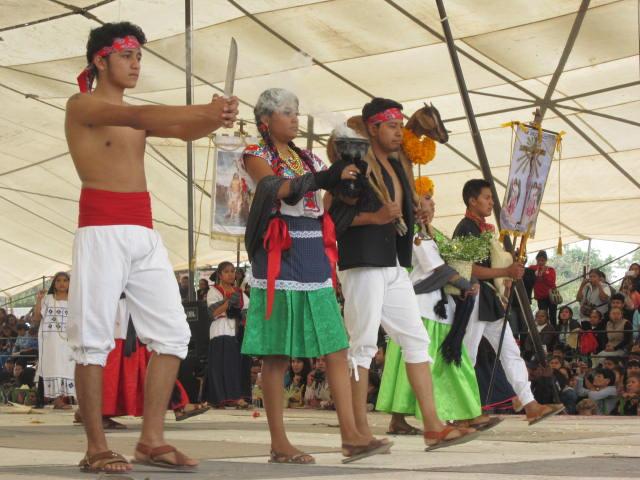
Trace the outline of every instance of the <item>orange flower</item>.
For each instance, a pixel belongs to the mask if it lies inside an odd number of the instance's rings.
[[[416,192],[419,196],[423,196],[427,194],[433,194],[434,190],[434,184],[432,180],[427,176],[421,176],[415,179],[415,184]]]
[[[402,146],[405,153],[412,162],[414,164],[424,165],[431,161],[435,156],[436,146],[435,142],[431,138],[424,136],[418,138],[411,130],[404,128]]]

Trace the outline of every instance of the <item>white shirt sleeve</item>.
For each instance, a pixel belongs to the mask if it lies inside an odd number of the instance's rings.
[[[249,307],[250,300],[248,296],[243,292],[242,294],[243,302],[243,310],[247,310]]]
[[[53,295],[51,294],[47,294],[43,299],[41,307],[41,312],[42,319],[44,319],[46,311],[50,303],[52,303]]]
[[[224,298],[222,294],[218,291],[218,289],[211,287],[208,292],[206,302],[209,307],[213,304],[224,300]]]
[[[423,240],[420,245],[414,247],[414,254],[416,262],[420,266],[422,271],[429,274],[445,263],[440,255],[435,241],[431,240]]]

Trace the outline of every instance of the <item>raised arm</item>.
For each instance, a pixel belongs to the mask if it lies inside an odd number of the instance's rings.
[[[199,134],[206,130],[206,134],[234,120],[237,113],[237,102],[234,108],[231,101],[220,97],[215,98],[211,103],[203,105],[179,106],[149,105],[138,106],[122,104],[112,104],[88,94],[76,94],[67,101],[67,120],[83,125],[90,126],[123,126],[146,131],[148,135],[161,136],[169,136],[185,139],[200,138],[194,136],[194,132]]]
[[[342,162],[336,162],[327,170],[320,171],[313,174],[315,179],[315,186],[318,189],[325,189],[332,188],[341,179],[346,179],[353,178],[351,172],[357,171],[355,165]],[[252,179],[257,185],[263,178],[274,175],[273,171],[263,158],[251,155],[245,155],[244,159],[245,167]],[[291,180],[285,180],[282,184],[277,194],[277,199],[286,199],[292,195],[291,184]]]

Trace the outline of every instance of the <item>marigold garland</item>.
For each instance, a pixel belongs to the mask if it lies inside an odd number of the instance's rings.
[[[418,139],[416,134],[407,128],[403,128],[403,136],[402,147],[405,153],[412,162],[414,164],[424,165],[431,161],[435,157],[436,147],[435,141],[425,135]]]
[[[429,194],[433,195],[434,191],[434,184],[432,180],[427,176],[421,176],[415,179],[415,187],[417,195],[422,196]]]

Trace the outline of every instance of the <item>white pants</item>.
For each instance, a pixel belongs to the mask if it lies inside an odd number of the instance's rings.
[[[405,363],[414,363],[433,362],[428,353],[429,337],[422,321],[413,287],[405,267],[366,267],[350,269],[340,272],[340,279],[345,300],[344,316],[346,328],[350,338],[349,358],[352,364],[368,369],[377,351],[378,330],[381,323],[386,333],[401,347]]]
[[[525,405],[535,400],[531,390],[528,372],[526,365],[520,354],[520,350],[514,339],[509,323],[507,322],[504,339],[500,356],[500,360],[508,381],[512,387],[521,403]],[[489,322],[479,321],[479,302],[476,301],[463,342],[473,365],[475,366],[479,344],[483,336],[487,339],[497,353],[504,320]]]
[[[116,320],[119,300],[122,292],[126,292],[126,306],[131,315],[139,339],[149,350],[185,359],[190,336],[190,331],[182,305],[177,282],[166,250],[157,231],[140,226],[129,225],[81,227],[76,231],[73,247],[73,260],[69,296],[68,342],[75,362],[84,365],[105,365],[108,354],[115,347]]]

